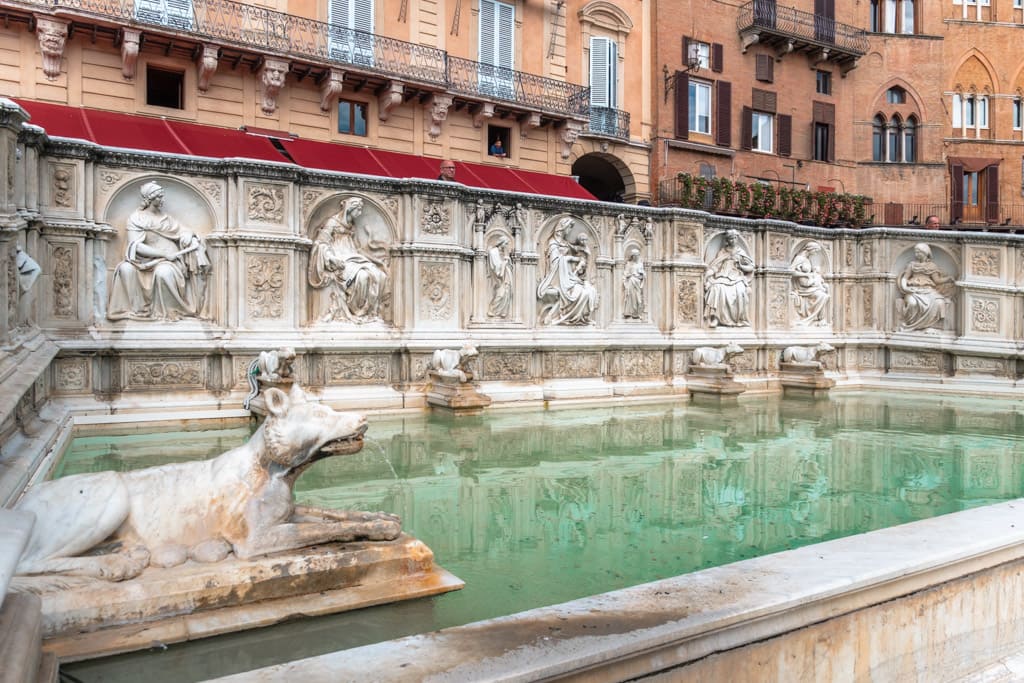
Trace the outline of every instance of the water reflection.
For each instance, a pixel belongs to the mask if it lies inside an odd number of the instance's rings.
[[[380,640],[528,609],[794,547],[1021,496],[1024,449],[1021,409],[994,401],[883,397],[872,394],[839,396],[827,401],[759,400],[721,408],[689,405],[498,414],[488,419],[421,418],[371,421],[371,433],[383,452],[371,447],[356,456],[320,461],[301,477],[295,490],[302,502],[336,508],[385,509],[402,515],[407,529],[431,545],[440,563],[467,582],[466,590],[444,596],[212,639],[154,654],[139,654],[72,666],[71,671],[82,680],[196,680]],[[144,466],[168,460],[167,442],[195,457],[202,439],[185,434],[75,441],[63,472]],[[242,429],[209,434],[216,453],[248,434]]]

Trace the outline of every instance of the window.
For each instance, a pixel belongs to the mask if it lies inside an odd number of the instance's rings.
[[[915,33],[916,23],[916,0],[871,0],[869,25],[872,32],[881,33],[903,34],[910,35]]]
[[[194,14],[191,0],[136,0],[134,4],[135,8],[135,18],[140,21],[162,25],[180,29],[189,30],[193,29],[193,20]]]
[[[887,148],[887,156],[886,160],[890,162],[900,162],[902,153],[900,126],[900,122],[897,116],[890,120],[887,130],[886,144]]]
[[[818,161],[835,162],[835,105],[829,102],[813,101],[812,106],[812,158]]]
[[[711,84],[695,81],[690,81],[689,86],[689,131],[709,135],[711,134]]]
[[[338,117],[338,133],[367,136],[367,105],[362,102],[353,101],[341,99],[339,100]]]
[[[504,126],[488,125],[487,136],[488,155],[497,158],[506,158],[509,154],[511,137],[509,128]]]
[[[910,116],[904,124],[902,145],[903,147],[903,161],[907,163],[912,163],[916,161],[916,135],[917,123],[914,117]]]
[[[814,123],[813,159],[817,161],[829,161],[828,155],[830,144],[830,126],[823,123]]]
[[[175,71],[151,66],[147,66],[146,73],[146,105],[157,106],[178,109],[184,109],[184,72]]]
[[[1024,99],[1017,97],[1013,103],[1013,130],[1022,130],[1024,127]]]
[[[329,0],[328,9],[329,36],[328,41],[329,55],[333,59],[348,63],[365,66],[374,66],[374,5],[373,0]]]
[[[898,86],[890,87],[886,92],[886,102],[890,104],[904,104],[906,101],[906,91],[902,88]]]
[[[752,126],[751,149],[757,151],[771,153],[773,152],[773,127],[774,115],[756,111],[752,111]]]
[[[878,162],[885,160],[885,134],[886,122],[883,116],[879,114],[874,117],[872,124],[872,160]]]
[[[690,39],[689,44],[697,56],[699,69],[709,69],[711,62],[711,47],[709,43],[698,41]]]
[[[916,118],[912,115],[904,122],[898,115],[894,115],[888,120],[881,114],[877,114],[872,121],[872,160],[878,162],[903,163],[911,163],[916,162],[917,137],[916,132],[919,126]]]
[[[616,117],[617,99],[617,45],[612,39],[601,37],[592,37],[590,41],[590,131],[614,135],[618,134]]]
[[[989,115],[988,98],[983,95],[953,93],[952,97],[951,116],[953,129],[959,128],[964,132],[970,128],[976,131],[989,128]]]
[[[508,99],[514,99],[514,42],[515,6],[493,0],[481,0],[479,18],[479,88],[485,93]]]
[[[832,81],[830,72],[817,70],[816,75],[816,93],[821,94],[830,95],[832,88]]]

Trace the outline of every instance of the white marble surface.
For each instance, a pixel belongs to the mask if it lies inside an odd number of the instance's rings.
[[[221,679],[225,681],[480,681],[524,681],[583,674],[602,681],[609,666],[630,677],[683,665],[732,648],[742,647],[949,582],[957,577],[1024,558],[1024,500],[1016,500],[771,555],[520,614],[320,656]]]
[[[3,599],[22,551],[28,540],[35,518],[30,514],[23,512],[0,508],[0,605],[4,604]]]

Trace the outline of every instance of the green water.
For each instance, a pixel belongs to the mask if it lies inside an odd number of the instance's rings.
[[[465,589],[454,593],[63,667],[82,681],[185,681],[202,679],[543,606],[778,551],[1023,496],[1024,493],[1024,404],[994,401],[866,394],[838,395],[818,402],[759,398],[720,408],[690,404],[504,413],[485,419],[424,417],[371,419],[368,445],[359,455],[320,461],[300,478],[295,491],[301,501],[318,506],[393,511],[403,516],[405,529],[432,547],[437,562],[467,582]],[[76,438],[61,466],[60,475],[103,469],[127,469],[214,455],[247,437],[248,429]]]

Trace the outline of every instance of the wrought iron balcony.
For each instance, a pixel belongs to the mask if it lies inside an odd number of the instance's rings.
[[[0,0],[0,7],[21,7],[49,12],[72,20],[80,26],[86,18],[102,23],[143,27],[156,33],[173,33],[198,42],[210,42],[262,55],[269,52],[322,65],[351,67],[366,75],[374,75],[485,100],[503,100],[512,107],[549,113],[554,116],[583,118],[587,115],[589,91],[586,87],[450,56],[446,51],[230,0],[192,0],[188,2],[168,2],[164,0]]]
[[[778,6],[775,0],[752,0],[740,8],[737,24],[744,51],[755,42],[774,46],[779,57],[791,52],[807,52],[813,62],[832,61],[840,65],[844,73],[856,66],[856,60],[866,54],[869,46],[867,35],[864,29],[838,22],[831,18],[789,7]]]
[[[630,116],[628,112],[611,108],[590,106],[589,124],[587,132],[592,134],[605,135],[628,140],[630,133]]]

